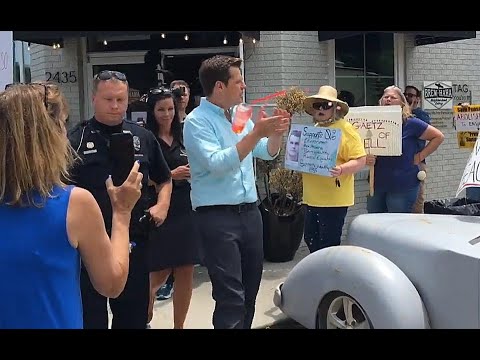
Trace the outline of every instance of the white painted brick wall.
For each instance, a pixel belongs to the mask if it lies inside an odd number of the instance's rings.
[[[329,79],[328,48],[328,42],[318,42],[318,33],[314,31],[261,31],[261,40],[254,45],[250,42],[245,42],[245,78],[247,86],[246,99],[250,101],[293,86],[299,86],[310,94],[316,93],[321,85],[333,83],[335,79]],[[368,181],[360,180],[355,182],[356,205],[351,207],[348,212],[344,229],[344,236],[351,220],[356,216],[366,211],[366,197],[368,193]],[[302,116],[294,115],[293,123],[309,123],[312,119],[307,115]],[[260,195],[264,197],[263,183],[259,180]]]
[[[70,126],[80,121],[80,103],[79,99],[80,91],[80,85],[83,82],[79,80],[77,45],[77,39],[66,39],[63,48],[55,49],[51,46],[47,46],[36,44],[31,44],[30,50],[31,60],[31,64],[32,82],[39,81],[47,81],[46,72],[50,72],[54,73],[58,71],[63,72],[75,71],[77,78],[77,83],[60,83],[58,84],[66,97],[70,108]]]
[[[414,46],[414,36],[406,37],[406,84],[411,84],[422,90],[423,81],[438,80],[451,81],[455,83],[467,83],[472,93],[472,102],[476,104],[480,102],[480,59],[477,54],[480,44],[479,31],[476,38],[456,41],[445,43],[420,46]],[[437,199],[454,197],[470,153],[470,151],[458,148],[455,129],[451,126],[447,128],[440,128],[445,136],[445,141],[436,152],[427,159],[428,175],[426,182],[426,193],[427,199]],[[465,196],[463,192],[460,196]]]

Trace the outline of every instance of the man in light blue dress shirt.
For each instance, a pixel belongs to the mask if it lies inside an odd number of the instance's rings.
[[[236,328],[251,328],[255,309],[255,302],[263,272],[263,228],[261,216],[256,203],[258,197],[255,184],[253,157],[269,160],[278,156],[284,133],[289,129],[290,115],[284,110],[276,109],[273,116],[269,117],[262,111],[254,123],[250,119],[241,133],[237,134],[232,130],[231,109],[242,102],[245,85],[240,69],[242,59],[221,55],[217,55],[204,61],[199,69],[199,79],[206,98],[202,98],[199,106],[186,117],[184,128],[184,143],[189,161],[191,177],[191,200],[200,231],[204,256],[204,263],[208,270],[212,285],[212,294],[216,304],[213,316],[213,324],[215,329]]]

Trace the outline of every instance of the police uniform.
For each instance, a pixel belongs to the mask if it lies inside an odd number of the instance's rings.
[[[109,144],[111,133],[128,132],[132,133],[135,152],[135,159],[140,162],[140,171],[143,175],[141,196],[132,211],[130,227],[130,241],[133,247],[130,256],[130,263],[128,279],[125,289],[117,299],[110,299],[110,306],[113,315],[112,328],[146,328],[149,298],[149,275],[146,259],[146,245],[148,237],[148,224],[140,223],[139,219],[144,215],[144,211],[156,203],[157,198],[154,188],[148,186],[148,178],[158,184],[162,184],[170,179],[170,171],[157,141],[151,132],[130,121],[123,121],[120,125],[110,126],[103,124],[93,118],[81,123],[72,129],[68,136],[72,147],[77,152],[81,159],[75,163],[70,173],[72,183],[90,191],[96,199],[103,214],[106,230],[110,235],[112,214],[111,202],[106,189],[105,181],[112,172],[112,162],[109,155]],[[81,277],[81,285],[83,306],[84,328],[108,328],[107,299],[98,293],[91,283],[86,269],[82,266]]]

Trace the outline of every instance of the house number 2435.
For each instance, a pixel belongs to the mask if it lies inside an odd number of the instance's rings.
[[[76,73],[75,71],[68,71],[70,72],[64,71],[63,72],[57,71],[59,72],[45,72],[47,82],[69,83],[75,83],[77,82],[77,78]]]

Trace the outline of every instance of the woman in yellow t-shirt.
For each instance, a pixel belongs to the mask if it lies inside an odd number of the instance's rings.
[[[354,204],[354,174],[365,166],[366,156],[363,141],[353,126],[344,119],[349,110],[348,104],[338,99],[336,89],[330,86],[322,86],[317,94],[306,98],[304,102],[305,111],[312,116],[315,126],[341,129],[341,137],[336,164],[330,171],[332,177],[303,173],[303,202],[307,205],[304,232],[304,239],[311,253],[325,247],[340,245],[342,230],[348,207]]]

